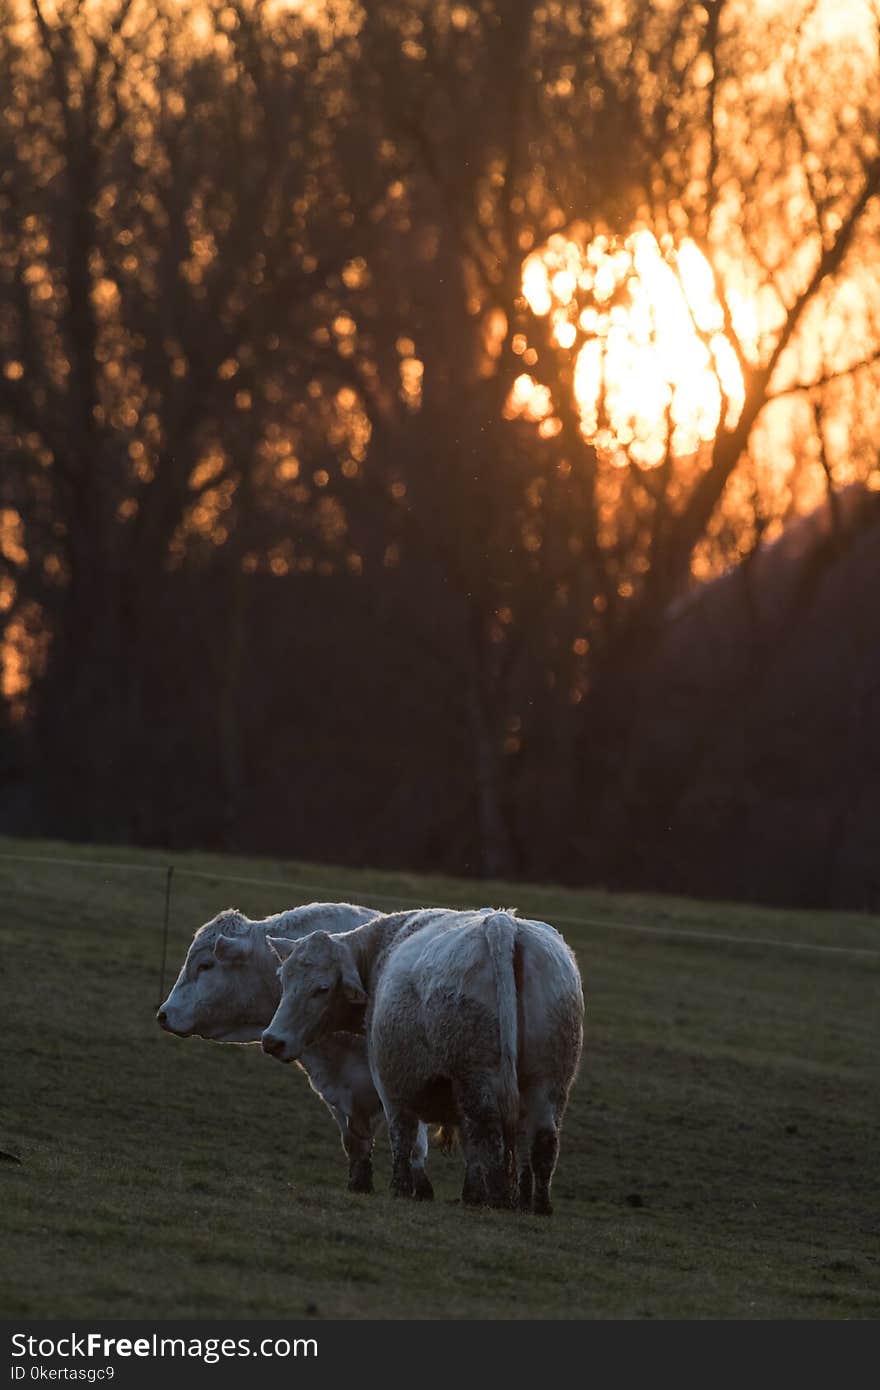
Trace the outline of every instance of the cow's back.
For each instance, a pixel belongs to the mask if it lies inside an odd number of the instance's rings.
[[[494,984],[491,964],[483,928],[490,911],[468,912],[440,910],[418,914],[422,922],[413,924],[413,931],[404,930],[388,951],[376,984],[374,1011],[379,1013],[405,1005],[407,1013],[415,1011],[421,1014],[425,1026],[442,1006],[442,999],[469,1000],[491,1006],[494,1000]]]
[[[446,910],[425,917],[419,930],[407,934],[389,949],[376,982],[369,1027],[371,1053],[383,1077],[402,1095],[436,1091],[438,1078],[454,1076],[477,1064],[490,1069],[500,1064],[495,982],[483,928],[489,909],[478,913]],[[453,1112],[438,1112],[431,1119],[451,1118]]]

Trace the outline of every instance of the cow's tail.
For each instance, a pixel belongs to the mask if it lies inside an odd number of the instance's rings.
[[[495,912],[485,920],[485,933],[493,969],[497,997],[500,1047],[499,1096],[506,1157],[512,1181],[515,1167],[516,1137],[519,1116],[517,995],[515,961],[518,924],[510,912]]]

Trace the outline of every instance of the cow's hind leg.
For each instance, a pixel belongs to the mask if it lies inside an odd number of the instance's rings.
[[[526,1091],[521,1094],[520,1117],[517,1132],[517,1149],[520,1161],[517,1185],[517,1205],[521,1211],[531,1211],[534,1197],[534,1177],[531,1165],[532,1122],[529,1110],[530,1094]]]
[[[550,1191],[559,1151],[559,1129],[566,1098],[552,1096],[542,1091],[528,1093],[524,1098],[524,1126],[528,1134],[528,1149],[533,1177],[533,1209],[536,1214],[547,1215],[553,1214]]]
[[[461,1198],[462,1204],[474,1206],[485,1205],[486,1201],[486,1189],[483,1170],[475,1149],[468,1139],[465,1127],[462,1123],[461,1132],[461,1143],[465,1161],[465,1174],[462,1189]]]
[[[526,1160],[519,1166],[517,1202],[520,1209],[527,1212],[532,1210],[534,1194],[534,1177],[530,1161]]]
[[[521,1122],[518,1129],[518,1152],[521,1156],[517,1186],[517,1204],[520,1210],[531,1212],[534,1192],[534,1180],[531,1164],[530,1154],[531,1144],[531,1133],[529,1127]]]
[[[413,1147],[411,1161],[414,1190],[414,1195],[417,1200],[432,1200],[434,1196],[433,1187],[425,1170],[425,1166],[428,1152],[428,1133],[426,1125],[420,1122],[415,1143]]]
[[[492,1207],[505,1208],[511,1205],[509,1152],[505,1143],[500,1113],[491,1075],[473,1077],[466,1083],[459,1083],[454,1089],[466,1162],[466,1174],[461,1200],[467,1204],[485,1203]]]
[[[486,1204],[487,1194],[482,1160],[479,1130],[473,1119],[471,1098],[467,1089],[461,1086],[455,1086],[453,1090],[458,1116],[458,1125],[460,1141],[465,1161],[465,1175],[462,1190],[461,1199],[463,1204],[475,1206]]]
[[[412,1163],[413,1148],[416,1143],[419,1127],[418,1117],[412,1112],[407,1110],[395,1110],[388,1118],[388,1130],[392,1153],[392,1167],[391,1190],[393,1196],[410,1197],[415,1194],[415,1186]]]
[[[533,1209],[536,1214],[551,1215],[553,1210],[550,1195],[551,1183],[557,1160],[559,1147],[558,1128],[554,1124],[540,1127],[533,1138],[531,1153],[534,1176],[534,1204]]]

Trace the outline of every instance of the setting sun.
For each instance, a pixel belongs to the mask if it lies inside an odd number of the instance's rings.
[[[736,423],[744,398],[743,375],[733,347],[723,331],[724,321],[709,264],[694,242],[686,239],[678,248],[644,228],[621,240],[599,235],[585,245],[559,234],[527,258],[523,272],[523,293],[535,315],[550,318],[553,339],[559,347],[576,350],[574,385],[583,436],[621,466],[631,461],[644,468],[657,467],[668,454],[686,457],[713,440],[722,420],[727,428]],[[508,414],[544,421],[553,413],[549,391],[524,373],[516,381],[508,403]]]

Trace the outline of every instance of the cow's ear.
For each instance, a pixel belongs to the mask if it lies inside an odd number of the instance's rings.
[[[346,950],[341,961],[341,981],[344,995],[347,1001],[354,1005],[362,1005],[366,1003],[367,997],[362,981],[354,961]]]
[[[215,942],[213,950],[215,957],[221,961],[231,963],[242,963],[250,956],[253,948],[251,940],[246,937],[233,937],[221,934]]]
[[[278,959],[282,963],[286,960],[290,953],[295,942],[294,940],[280,937],[267,936],[266,940],[271,949]]]

